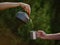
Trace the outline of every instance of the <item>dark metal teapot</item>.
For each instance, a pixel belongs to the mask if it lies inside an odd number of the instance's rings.
[[[17,11],[16,18],[18,19],[25,23],[27,23],[29,21],[29,17],[27,13],[25,12],[23,12],[19,11],[18,13]]]

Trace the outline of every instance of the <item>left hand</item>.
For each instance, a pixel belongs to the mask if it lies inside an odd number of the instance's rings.
[[[37,37],[43,39],[45,39],[46,35],[46,33],[44,31],[40,30],[38,30],[37,33]]]

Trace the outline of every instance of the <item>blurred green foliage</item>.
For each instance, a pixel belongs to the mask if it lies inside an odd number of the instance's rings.
[[[29,1],[28,0],[26,2],[24,1],[25,3],[27,3],[31,5],[31,14],[30,14],[30,21],[27,24],[23,24],[24,23],[18,20],[18,19],[17,20],[15,16],[16,16],[16,14],[18,11],[21,11],[21,8],[20,7],[12,8],[11,9],[7,9],[8,10],[0,11],[0,31],[5,35],[5,31],[7,34],[13,35],[14,34],[15,36],[12,36],[12,38],[16,36],[16,38],[14,38],[14,41],[12,42],[12,45],[55,45],[55,41],[54,40],[43,40],[43,39],[38,39],[34,41],[33,40],[30,40],[29,33],[31,30],[36,30],[37,31],[37,30],[44,30],[46,33],[52,33],[52,30],[51,30],[51,19],[53,14],[53,0],[34,0],[32,1],[32,0],[29,0]],[[12,34],[9,33],[9,32],[12,32]],[[12,39],[13,40],[13,39]]]

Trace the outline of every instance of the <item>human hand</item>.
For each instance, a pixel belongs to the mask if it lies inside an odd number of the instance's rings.
[[[31,8],[30,5],[24,3],[20,3],[20,6],[26,11],[29,16],[31,12]]]
[[[37,37],[43,39],[45,39],[46,35],[46,33],[44,31],[40,30],[38,30],[37,33]]]

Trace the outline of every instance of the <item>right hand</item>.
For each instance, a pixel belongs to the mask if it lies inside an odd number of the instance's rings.
[[[40,30],[38,30],[37,33],[37,37],[43,39],[45,39],[46,35],[46,33],[44,31]]]
[[[29,16],[31,12],[31,8],[30,5],[24,3],[20,3],[20,6],[26,11]]]

